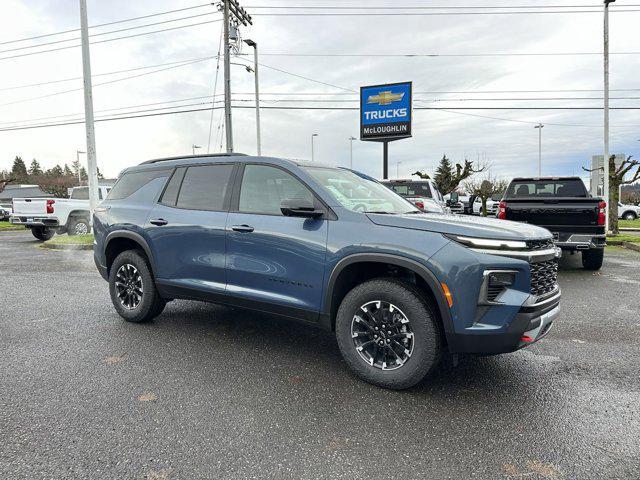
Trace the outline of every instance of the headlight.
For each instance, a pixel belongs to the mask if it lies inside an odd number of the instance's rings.
[[[492,249],[501,250],[508,249],[519,250],[526,249],[527,245],[525,241],[503,240],[489,239],[452,235],[444,235],[448,238],[456,242],[471,248]]]

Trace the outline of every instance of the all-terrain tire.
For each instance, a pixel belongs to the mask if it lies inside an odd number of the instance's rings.
[[[69,219],[67,229],[67,233],[69,236],[82,235],[90,234],[91,230],[90,224],[88,219],[81,217],[73,217]]]
[[[440,323],[434,311],[418,289],[414,285],[392,278],[381,278],[368,281],[353,288],[344,298],[339,307],[336,318],[336,336],[339,347],[345,361],[354,373],[364,380],[380,387],[391,389],[405,389],[414,386],[425,378],[439,363],[441,351]],[[378,301],[383,306],[392,304],[397,315],[406,317],[413,336],[412,352],[401,366],[397,366],[399,361],[391,365],[392,369],[381,368],[378,364],[370,365],[371,358],[367,361],[359,350],[354,339],[354,328],[360,328],[361,323],[355,317],[364,315],[361,307],[368,304],[375,308]],[[385,312],[384,308],[370,317],[372,323],[379,323],[374,321],[376,316],[389,319],[390,308]],[[368,357],[381,355],[377,346],[374,354]],[[402,345],[398,345],[402,356]]]
[[[166,304],[165,300],[160,297],[155,284],[152,271],[144,254],[136,250],[127,250],[118,255],[111,266],[109,276],[109,286],[110,294],[114,307],[120,316],[128,322],[139,323],[150,321],[162,312]],[[124,275],[127,271],[130,273],[136,271],[132,275],[136,280],[131,283],[140,286],[139,293],[132,302],[125,301],[126,293],[123,297],[122,291],[117,289],[122,287]],[[141,297],[136,304],[137,296]]]
[[[602,267],[604,255],[604,249],[590,249],[582,252],[582,260],[583,268],[587,270],[591,270],[596,271]]]
[[[31,232],[35,238],[41,241],[45,241],[51,239],[55,234],[55,230],[45,227],[31,227]]]

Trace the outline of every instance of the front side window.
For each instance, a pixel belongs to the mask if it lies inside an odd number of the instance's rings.
[[[180,208],[196,210],[221,211],[226,209],[224,204],[230,185],[231,176],[234,166],[227,164],[221,164],[219,165],[212,165],[194,166],[188,167],[180,188],[176,206]]]
[[[239,211],[245,213],[267,214],[274,215],[283,215],[280,209],[283,199],[305,199],[314,204],[315,199],[311,191],[295,177],[281,169],[275,167],[263,165],[247,165],[244,170],[240,193],[239,206]]]
[[[421,212],[416,207],[395,192],[367,176],[348,170],[317,167],[307,167],[306,170],[344,207],[350,210],[363,213],[380,213],[399,214]]]

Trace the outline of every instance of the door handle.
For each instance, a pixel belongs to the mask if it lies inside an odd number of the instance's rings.
[[[168,224],[168,221],[165,220],[161,218],[158,219],[150,220],[150,223],[157,226],[163,226]]]
[[[234,231],[244,233],[250,233],[254,231],[254,227],[247,225],[235,225],[230,228]]]

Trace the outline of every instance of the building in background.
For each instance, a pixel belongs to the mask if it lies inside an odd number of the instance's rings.
[[[591,169],[590,175],[589,190],[593,196],[602,196],[604,192],[604,168],[603,155],[594,155],[591,160],[590,171]],[[615,156],[615,162],[617,168],[627,156],[621,153],[617,154],[611,154]]]

